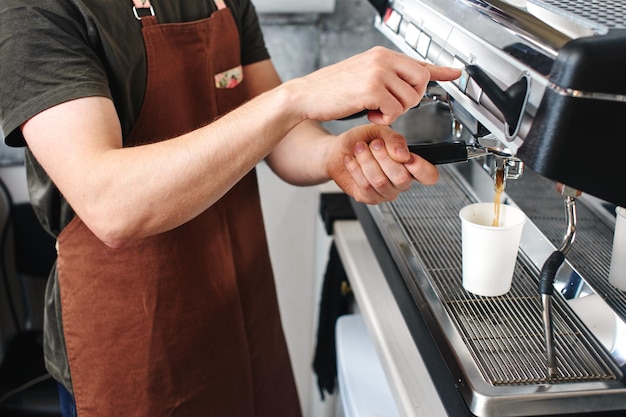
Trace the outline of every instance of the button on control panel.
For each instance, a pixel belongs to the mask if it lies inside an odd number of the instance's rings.
[[[517,68],[512,60],[502,56],[502,51],[485,45],[444,16],[438,15],[428,8],[420,8],[417,2],[406,0],[392,0],[384,16],[378,21],[379,29],[403,51],[412,57],[438,65],[451,66],[462,70],[462,76],[449,83],[441,83],[450,96],[471,116],[473,124],[479,123],[487,130],[493,133],[502,141],[513,141],[518,136],[530,94],[530,84],[525,69]]]
[[[393,31],[393,32],[398,33],[402,19],[402,15],[397,11],[393,9],[388,9],[388,10],[385,16],[384,21],[387,27]]]

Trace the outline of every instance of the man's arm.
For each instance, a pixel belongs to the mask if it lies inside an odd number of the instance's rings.
[[[379,48],[300,78],[281,84],[271,63],[264,61],[244,68],[244,76],[252,94],[256,97],[208,125],[170,140],[135,147],[123,148],[119,122],[112,101],[101,97],[82,98],[58,105],[36,115],[22,126],[23,135],[34,155],[83,221],[103,242],[114,247],[122,246],[126,241],[167,231],[188,221],[212,205],[260,161],[277,149],[267,161],[282,177],[293,182],[319,182],[334,176],[345,177],[346,171],[359,184],[380,176],[371,174],[380,171],[379,158],[386,158],[387,152],[362,152],[349,162],[344,154],[339,165],[331,136],[307,120],[325,121],[343,117],[365,109],[371,110],[370,119],[377,123],[389,124],[420,100],[430,79],[434,77],[455,78],[459,71],[423,65],[401,54]],[[391,160],[384,163],[383,172],[410,162],[411,156],[406,153],[399,158],[392,147]],[[381,135],[368,130],[351,134],[342,146],[350,142],[368,141],[367,137]],[[388,192],[388,183],[373,186]],[[285,147],[275,147],[287,136]],[[367,201],[368,191],[362,198]],[[390,138],[398,136],[384,133]]]

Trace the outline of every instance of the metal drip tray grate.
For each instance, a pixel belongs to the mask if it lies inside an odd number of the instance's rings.
[[[544,11],[549,13],[546,19],[548,23],[561,19],[565,21],[575,23],[593,29],[623,29],[626,21],[626,8],[623,1],[619,0],[528,0],[527,8],[532,12],[538,13],[540,17],[547,16],[540,11]],[[598,30],[599,33],[604,31]]]
[[[537,287],[539,271],[521,253],[515,270],[511,292],[502,297],[480,297],[467,292],[462,286],[461,230],[458,213],[461,208],[472,201],[446,168],[439,171],[441,178],[437,185],[427,187],[417,186],[404,193],[395,201],[385,204],[394,220],[403,232],[410,253],[415,259],[404,261],[417,264],[424,270],[404,279],[423,281],[414,283],[417,288],[423,287],[426,280],[458,333],[485,381],[493,386],[613,380],[617,378],[610,360],[600,345],[571,311],[563,298],[554,297],[554,329],[559,375],[552,378],[547,377],[540,298]],[[562,225],[563,219],[558,217],[553,220]]]
[[[569,260],[585,279],[594,289],[613,309],[622,319],[626,320],[626,298],[624,293],[611,285],[607,279],[609,271],[613,239],[613,230],[586,206],[579,204],[577,208],[578,223],[577,228],[577,236],[568,256]],[[547,239],[556,246],[560,245],[564,231],[564,211],[562,199],[554,191],[554,183],[532,171],[528,170],[519,181],[510,181],[507,187],[507,193],[543,233]]]

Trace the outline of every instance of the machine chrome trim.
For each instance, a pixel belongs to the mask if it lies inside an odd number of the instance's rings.
[[[597,92],[590,92],[574,89],[561,87],[553,83],[549,83],[547,88],[549,88],[558,94],[562,96],[566,96],[574,98],[589,99],[604,101],[619,102],[626,102],[626,95],[605,93]]]

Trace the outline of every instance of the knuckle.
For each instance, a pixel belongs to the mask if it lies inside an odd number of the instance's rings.
[[[387,52],[387,50],[381,46],[379,45],[373,46],[375,47],[370,48],[370,54],[373,55],[374,58],[381,58],[385,56]]]
[[[379,176],[381,177],[376,177],[372,180],[372,184],[373,188],[377,190],[385,188],[389,185],[389,180],[385,177]]]
[[[364,181],[364,183],[359,186],[360,189],[363,194],[366,195],[371,193],[374,191],[374,187],[373,186],[370,182]]]
[[[405,190],[411,187],[412,181],[413,178],[411,174],[405,171],[397,176],[396,180],[397,188],[404,190]]]

